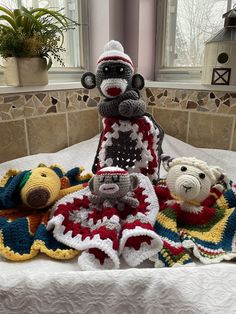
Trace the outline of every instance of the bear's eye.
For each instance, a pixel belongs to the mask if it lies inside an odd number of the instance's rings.
[[[115,182],[119,182],[119,176],[117,175],[113,176],[112,177],[112,182],[117,183]]]
[[[109,68],[108,66],[105,66],[103,69],[104,72],[107,73],[108,73],[110,69]]]
[[[41,175],[42,177],[46,177],[48,176],[44,173],[42,173]]]
[[[204,179],[205,178],[205,174],[204,173],[200,173],[199,176],[200,179]]]
[[[183,172],[187,171],[187,167],[183,166],[181,168],[182,173]]]

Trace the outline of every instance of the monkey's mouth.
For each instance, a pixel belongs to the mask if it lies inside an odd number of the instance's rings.
[[[106,92],[109,96],[114,97],[115,97],[119,96],[122,92],[121,88],[115,87],[111,87],[107,88]]]
[[[119,186],[117,184],[111,183],[104,183],[106,184],[102,184],[99,188],[99,191],[105,194],[112,194],[118,191],[119,191]]]
[[[101,84],[100,86],[101,90],[105,97],[112,98],[114,98],[121,95],[126,91],[128,84],[127,80],[125,79],[115,78],[112,78],[108,79],[104,79]]]

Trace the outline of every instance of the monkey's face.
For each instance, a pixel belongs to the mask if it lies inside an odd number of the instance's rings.
[[[98,88],[103,95],[108,98],[114,98],[124,93],[127,89],[131,87],[132,83],[132,77],[133,73],[130,67],[120,62],[113,61],[113,62],[109,61],[102,64],[98,67],[96,74],[96,84]]]
[[[124,175],[114,174],[99,174],[101,175],[96,175],[94,178],[94,193],[102,197],[107,198],[113,198],[122,197],[126,195],[130,189],[131,185],[129,174]]]

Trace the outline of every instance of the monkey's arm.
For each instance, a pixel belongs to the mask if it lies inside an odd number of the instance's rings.
[[[88,198],[92,204],[99,206],[103,203],[104,199],[103,199],[96,195],[92,194],[91,193],[88,197]]]
[[[124,117],[129,117],[127,118],[134,117],[139,117],[144,115],[145,113],[146,107],[144,101],[140,99],[138,100],[129,99],[120,103],[119,108],[119,113]]]
[[[139,205],[139,201],[136,199],[130,196],[125,196],[121,198],[120,201],[129,205],[134,208],[135,208]]]
[[[109,208],[114,207],[114,202],[111,201],[113,200],[106,199],[105,201],[104,199],[103,206],[105,208]]]
[[[139,92],[135,90],[128,90],[127,92],[113,99],[106,99],[100,102],[98,106],[98,110],[101,116],[104,117],[113,117],[120,116],[121,114],[119,110],[119,106],[123,101],[128,100],[138,100],[140,96],[139,97]]]

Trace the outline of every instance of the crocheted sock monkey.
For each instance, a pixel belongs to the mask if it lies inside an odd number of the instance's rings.
[[[145,103],[140,98],[139,90],[141,90],[144,86],[144,78],[139,74],[134,74],[133,64],[129,56],[125,54],[122,45],[117,41],[112,40],[105,45],[103,54],[99,58],[97,64],[96,75],[90,72],[85,73],[82,77],[81,82],[84,87],[90,89],[96,86],[105,98],[105,100],[100,102],[98,109],[99,112],[102,117],[116,117],[120,116],[125,117],[143,116],[145,112]]]
[[[89,72],[85,73],[81,79],[82,85],[86,88],[91,89],[97,86],[98,90],[106,98],[100,102],[98,106],[98,111],[103,118],[103,129],[93,167],[93,172],[96,173],[99,169],[109,166],[118,166],[130,172],[140,172],[148,176],[152,180],[157,180],[159,173],[159,157],[161,153],[161,146],[164,134],[162,129],[151,116],[145,112],[145,103],[141,100],[139,91],[144,87],[144,78],[139,74],[134,74],[134,67],[131,59],[124,51],[123,46],[118,42],[113,40],[105,45],[104,51],[98,60],[97,65],[96,74]]]

